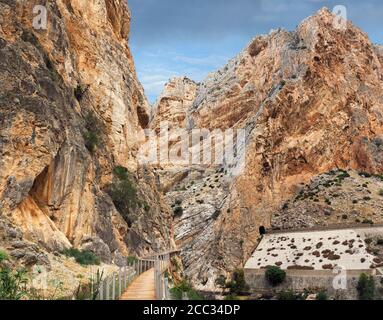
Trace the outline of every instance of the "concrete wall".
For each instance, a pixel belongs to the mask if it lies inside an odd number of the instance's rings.
[[[372,270],[359,270],[347,271],[347,290],[335,290],[333,284],[336,274],[331,271],[333,270],[286,270],[286,278],[285,282],[277,287],[270,286],[265,277],[265,270],[253,269],[244,269],[246,283],[256,292],[258,291],[262,293],[267,292],[279,292],[283,290],[292,290],[296,292],[302,292],[306,289],[325,289],[329,296],[339,299],[349,299],[356,300],[358,297],[356,287],[361,273],[372,274]]]

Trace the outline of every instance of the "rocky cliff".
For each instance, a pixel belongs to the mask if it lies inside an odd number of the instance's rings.
[[[149,106],[135,72],[133,60],[128,45],[130,14],[124,0],[105,0],[93,2],[80,0],[32,1],[0,0],[0,246],[25,265],[39,263],[49,265],[46,256],[72,246],[92,250],[106,262],[124,263],[123,256],[163,250],[178,245],[181,249],[185,272],[199,288],[213,289],[216,277],[244,264],[258,242],[261,227],[288,229],[352,223],[378,223],[383,221],[381,210],[383,162],[383,49],[371,43],[366,34],[348,22],[346,30],[334,28],[334,18],[326,8],[304,21],[293,31],[277,30],[252,40],[244,50],[221,69],[211,74],[201,84],[185,78],[171,80],[153,108]],[[144,166],[138,159],[140,147],[145,141],[145,128],[158,133],[163,122],[168,122],[169,146],[177,145],[179,137],[172,129],[219,131],[242,129],[246,132],[244,145],[237,150],[234,164],[239,164],[242,152],[246,161],[241,171],[234,172],[232,163],[225,162],[206,165],[197,161],[187,164],[169,162]],[[48,29],[37,30],[32,27],[35,4],[45,5],[48,10]],[[192,140],[193,151],[201,144]]]
[[[383,221],[379,202],[381,198],[376,194],[368,200],[362,185],[366,183],[356,172],[375,174],[369,183],[374,185],[369,192],[378,192],[383,166],[383,101],[382,97],[383,77],[381,48],[372,44],[367,35],[348,21],[346,30],[334,28],[332,14],[325,8],[302,22],[295,31],[276,30],[267,35],[257,37],[236,57],[220,70],[211,74],[201,83],[196,86],[193,102],[185,104],[185,91],[178,91],[171,99],[177,106],[177,123],[182,125],[187,118],[188,130],[195,128],[219,129],[240,128],[246,130],[246,164],[240,175],[232,177],[228,166],[179,166],[178,171],[161,166],[160,175],[166,179],[168,204],[175,208],[175,234],[177,242],[183,249],[182,255],[186,273],[201,287],[212,288],[217,275],[243,265],[258,242],[260,227],[272,227],[281,228],[302,227],[338,223],[344,213],[354,222],[369,219],[379,223]],[[352,194],[337,197],[345,199],[331,200],[323,190],[322,205],[317,207],[317,191],[330,186],[341,194],[351,192],[351,188],[362,188],[356,203],[342,207],[342,203],[354,200]],[[174,122],[170,112],[157,111],[152,124],[164,120]],[[190,81],[180,78],[169,83],[162,96],[167,97],[170,88]],[[160,99],[155,108],[161,110],[170,108],[169,99]],[[298,221],[310,217],[306,223],[287,224],[299,207],[300,216],[290,221]],[[327,215],[321,213],[328,209],[338,218],[326,219]],[[311,188],[316,189],[315,194],[303,198],[299,195],[310,193]],[[181,118],[179,103],[183,105],[183,115]],[[335,175],[332,180],[322,174]],[[341,187],[344,180],[347,187]]]
[[[0,245],[13,252],[12,241],[22,239],[38,245],[42,251],[59,251],[71,246],[92,250],[106,262],[124,263],[123,257],[132,254],[144,255],[149,252],[160,251],[171,246],[171,217],[170,210],[157,189],[156,177],[152,172],[138,165],[136,156],[141,140],[140,132],[148,126],[150,115],[149,106],[135,72],[133,60],[127,43],[130,26],[130,13],[124,0],[105,0],[93,2],[78,0],[37,1],[0,0],[0,212],[1,232]],[[35,15],[33,9],[35,5],[44,5],[47,9],[47,29],[36,30],[32,25]],[[130,194],[132,207],[124,211],[122,203]]]

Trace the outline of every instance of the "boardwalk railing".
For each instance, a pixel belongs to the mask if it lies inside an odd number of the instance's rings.
[[[98,300],[118,300],[126,290],[132,282],[142,274],[147,271],[154,268],[154,274],[155,292],[157,300],[170,300],[169,285],[168,283],[167,272],[170,266],[170,258],[172,254],[178,253],[178,251],[172,251],[172,252],[157,254],[144,258],[138,259],[105,278],[98,273],[96,278],[92,277],[92,286],[91,291],[93,296]]]
[[[118,300],[121,295],[123,294],[126,289],[133,281],[136,277],[136,273],[134,269],[130,267],[122,267],[118,272],[114,272],[110,275],[104,278],[98,274],[96,279],[92,278],[92,296],[94,296],[96,300]]]
[[[160,255],[156,261],[155,266],[155,287],[157,300],[170,300],[170,294],[169,289],[168,278],[166,274],[167,273],[170,266],[170,254],[166,254],[164,255]]]

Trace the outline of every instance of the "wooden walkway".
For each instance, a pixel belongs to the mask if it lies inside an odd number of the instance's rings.
[[[125,292],[121,297],[120,300],[156,300],[155,287],[155,272],[154,268],[153,268],[143,273],[136,279],[131,283]]]

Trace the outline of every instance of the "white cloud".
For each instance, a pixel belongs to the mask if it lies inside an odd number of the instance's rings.
[[[196,81],[200,81],[209,73],[222,66],[227,62],[228,58],[224,56],[217,55],[197,56],[185,55],[175,52],[169,52],[158,51],[154,52],[145,52],[145,56],[156,58],[150,65],[139,65],[137,69],[138,71],[138,76],[150,101],[153,103],[163,90],[165,84],[172,78],[177,77],[186,76]]]
[[[210,55],[202,57],[193,57],[182,55],[178,55],[174,57],[174,60],[177,61],[184,62],[191,65],[200,66],[210,66],[214,68],[217,68],[222,66],[222,65],[228,61],[228,57],[224,56],[216,55]]]

